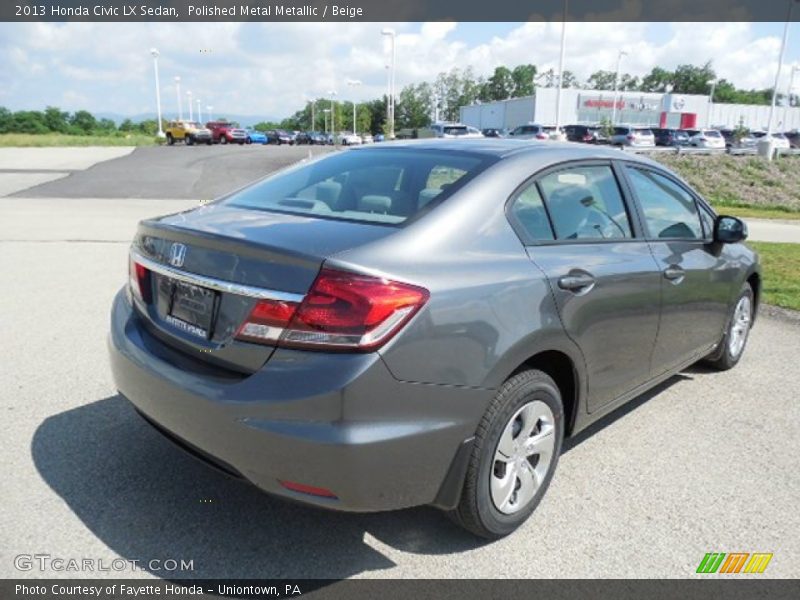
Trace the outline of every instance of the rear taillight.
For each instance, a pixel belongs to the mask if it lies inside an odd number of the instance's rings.
[[[629,140],[633,140],[635,139],[635,135],[631,134],[630,134],[625,137]]]
[[[584,142],[592,141],[593,140],[593,136],[590,134],[585,134],[582,139],[583,139]]]
[[[131,257],[129,260],[129,284],[131,292],[134,296],[145,303],[151,303],[151,292],[150,271],[142,265],[138,263]]]
[[[429,294],[424,288],[380,278],[330,269],[322,269],[306,296],[300,304],[263,299],[257,303],[237,333],[237,338],[248,341],[301,348],[336,349],[362,351],[375,350],[391,339],[427,301]]]
[[[548,139],[548,135],[544,133],[540,133],[536,134],[536,136],[537,139],[544,140]]]

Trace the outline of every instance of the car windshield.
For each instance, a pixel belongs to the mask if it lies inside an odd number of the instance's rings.
[[[703,133],[707,137],[717,138],[721,137],[721,135],[719,131],[713,130],[708,130]]]
[[[432,204],[435,199],[439,203],[493,163],[497,159],[466,153],[394,148],[390,149],[371,149],[343,152],[310,162],[304,162],[280,172],[230,196],[225,202],[238,207],[334,219],[391,224],[400,224]]]
[[[453,135],[465,135],[467,132],[467,127],[463,126],[446,126],[442,129],[444,134]]]

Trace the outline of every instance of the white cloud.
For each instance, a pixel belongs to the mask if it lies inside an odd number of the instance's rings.
[[[343,100],[375,98],[385,92],[387,56],[380,23],[70,23],[0,23],[0,52],[9,59],[0,77],[3,100],[10,108],[39,108],[62,101],[65,109],[86,108],[95,112],[139,113],[151,111],[154,102],[151,47],[158,47],[164,111],[175,112],[174,75],[181,75],[183,92],[190,89],[207,104],[215,105],[215,114],[289,115],[311,97],[321,97],[334,88]],[[568,23],[566,67],[583,80],[598,69],[613,70],[619,49],[628,51],[622,70],[641,77],[655,66],[671,68],[683,63],[701,64],[711,59],[719,75],[746,89],[771,87],[780,43],[778,34],[758,37],[749,23],[659,23]],[[489,75],[496,66],[534,63],[542,70],[557,66],[562,23],[528,22],[513,27],[506,33],[475,43],[476,31],[451,22],[385,24],[397,30],[397,86],[433,79],[442,70],[471,67],[478,75]],[[356,89],[345,86],[347,78],[358,78],[364,84]],[[498,27],[487,23],[486,31],[499,31]],[[788,85],[788,68],[780,86]],[[789,54],[788,63],[800,58]]]

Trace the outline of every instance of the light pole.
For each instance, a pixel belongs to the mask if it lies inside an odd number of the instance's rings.
[[[792,91],[794,87],[794,77],[796,73],[800,73],[800,65],[793,65],[790,72],[790,76],[789,85],[787,89],[786,102],[784,113],[784,131],[788,131],[788,124],[789,112],[791,105],[791,101]]]
[[[189,121],[193,121],[193,108],[192,97],[192,93],[189,89],[186,93],[188,97],[189,113]]]
[[[353,134],[356,135],[356,103],[357,102],[353,101]],[[362,85],[362,83],[360,80],[348,79],[346,83],[348,86],[355,87]]]
[[[325,132],[327,133],[329,132],[328,125],[328,114],[331,112],[330,109],[323,109],[325,124]]]
[[[155,86],[156,91],[157,111],[158,132],[157,133],[158,137],[165,137],[162,126],[161,104],[159,79],[158,64],[159,51],[155,48],[151,48],[150,52],[153,58],[154,64]]]
[[[199,121],[202,126],[202,118],[201,105],[201,101],[198,97],[198,99],[196,99],[197,107],[197,117],[198,123]]]
[[[311,102],[311,132],[315,131],[316,122],[315,117],[315,100],[313,99],[309,102]]]
[[[381,32],[382,35],[389,37],[391,44],[390,50],[391,54],[391,58],[389,80],[389,95],[387,108],[389,124],[389,138],[394,140],[395,134],[395,77],[396,55],[396,30],[389,28],[384,28]]]
[[[612,126],[616,124],[616,120],[618,88],[618,83],[620,74],[620,70],[621,62],[622,58],[628,54],[626,51],[620,50],[618,54],[614,82],[614,90],[612,108],[612,117],[611,122]]]
[[[559,64],[559,81],[556,98],[556,110],[555,135],[556,139],[562,139],[561,126],[561,94],[563,86],[564,66],[566,35],[566,29],[568,9],[568,0],[564,0],[560,55]]]
[[[209,121],[213,121],[212,113],[213,107],[212,105],[207,105],[206,108],[208,113],[208,117]]]
[[[178,119],[183,121],[182,106],[182,99],[180,89],[180,80],[181,80],[180,76],[175,76],[174,79],[176,86],[176,90],[178,106]]]
[[[716,79],[712,79],[707,83],[711,85],[710,89],[709,100],[707,112],[706,127],[711,128],[711,123],[712,109],[715,90],[718,80]]]
[[[759,143],[759,154],[766,157],[768,160],[772,160],[774,151],[772,132],[773,119],[776,102],[778,84],[783,64],[785,49],[788,39],[789,26],[791,21],[794,4],[800,0],[788,0],[788,7],[787,18],[785,24],[783,37],[779,55],[778,67],[776,71],[771,103],[769,114],[766,134]]]
[[[331,113],[330,126],[331,134],[335,136],[335,125],[334,98],[337,94],[337,91],[329,90],[330,100],[330,115]]]

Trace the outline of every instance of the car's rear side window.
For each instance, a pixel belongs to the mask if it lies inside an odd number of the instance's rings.
[[[517,194],[511,205],[511,214],[516,223],[523,231],[527,242],[551,241],[555,239],[551,224],[541,196],[536,183],[531,183]]]
[[[240,207],[328,218],[392,224],[398,224],[415,215],[434,200],[439,203],[498,159],[492,157],[466,153],[406,148],[370,149],[340,152],[312,162],[298,165],[269,177],[229,197],[225,202]]]
[[[633,237],[631,226],[620,189],[611,165],[593,165],[572,167],[548,174],[539,179],[539,184],[558,240],[582,240],[621,239]]]

